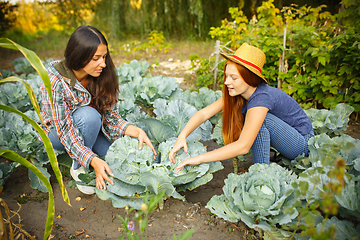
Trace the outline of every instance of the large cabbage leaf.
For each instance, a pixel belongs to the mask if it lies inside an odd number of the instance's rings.
[[[189,104],[193,106],[198,110],[200,110],[205,107],[211,104],[217,100],[222,96],[222,92],[220,90],[214,91],[206,87],[201,87],[198,92],[196,91],[185,90],[183,93],[182,99]],[[210,118],[210,122],[214,125],[218,122],[221,117],[221,114],[218,114]]]
[[[360,233],[360,225],[354,226],[354,223],[350,221],[346,220],[340,220],[335,216],[333,216],[333,217],[327,220],[325,224],[321,223],[317,224],[316,229],[319,234],[321,232],[319,231],[327,230],[330,226],[334,226],[336,230],[335,238],[333,238],[334,240],[355,239],[359,239]]]
[[[342,190],[340,194],[336,195],[335,198],[336,202],[339,204],[340,208],[339,212],[341,213],[339,214],[345,214],[353,216],[359,219],[360,221],[360,185],[359,180],[353,178],[348,182],[347,182],[345,186]]]
[[[156,114],[156,118],[161,120],[165,122],[169,125],[174,127],[176,136],[178,136],[192,116],[197,112],[196,108],[181,100],[175,100],[168,103],[163,99],[157,99],[154,103],[154,113]],[[206,141],[210,140],[212,127],[211,123],[209,121],[205,121],[200,127],[194,130],[187,138],[187,140],[200,140]]]
[[[343,133],[347,128],[348,123],[350,114],[355,110],[352,106],[342,103],[337,104],[335,108],[331,110],[321,109],[320,110],[312,108],[304,111],[307,115],[312,123],[313,128],[316,135],[320,134],[325,133],[329,135],[339,135]]]
[[[274,163],[268,164],[255,164],[250,167],[248,172],[238,175],[231,173],[225,181],[223,189],[224,194],[219,196],[215,196],[208,202],[206,206],[211,212],[224,219],[233,222],[241,220],[251,228],[259,228],[268,231],[277,224],[285,224],[290,222],[297,217],[298,213],[295,209],[291,215],[282,213],[285,208],[293,204],[296,200],[293,193],[292,183],[297,181],[297,176],[292,172]]]
[[[360,162],[360,140],[351,137],[351,136],[344,134],[340,136],[331,138],[324,133],[323,134],[317,135],[309,139],[308,146],[309,144],[309,158],[316,162],[316,166],[321,166],[320,160],[324,157],[330,154],[336,154],[335,158],[338,157],[342,157],[345,161],[348,167],[348,173],[352,174],[355,176],[360,176],[359,166]]]

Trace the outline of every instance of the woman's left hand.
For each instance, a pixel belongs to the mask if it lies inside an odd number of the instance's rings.
[[[146,143],[152,150],[154,154],[153,157],[155,159],[157,154],[155,149],[147,135],[142,129],[133,125],[129,125],[125,132],[125,135],[127,135],[131,137],[138,138],[139,142],[139,150],[141,150],[143,146],[143,143]]]
[[[106,185],[105,180],[109,182],[110,184],[114,185],[114,182],[109,178],[108,174],[112,177],[114,176],[107,163],[103,160],[97,157],[95,157],[91,160],[90,164],[94,169],[96,176],[96,186],[98,189],[102,189],[106,190],[107,189]]]
[[[141,129],[139,129],[139,134],[138,138],[139,142],[139,150],[141,150],[144,142],[145,143],[152,149],[152,150],[154,154],[153,156],[154,160],[156,158],[155,155],[157,155],[157,154],[154,147],[151,142],[146,133]]]
[[[199,165],[201,163],[198,157],[194,157],[192,158],[188,158],[184,160],[180,163],[178,165],[175,169],[174,172],[176,175],[179,171],[183,170],[183,169],[186,165],[193,166]]]

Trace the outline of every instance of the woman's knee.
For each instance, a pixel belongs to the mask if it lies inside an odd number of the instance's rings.
[[[75,122],[80,128],[83,127],[88,126],[92,128],[96,129],[101,127],[101,115],[95,108],[87,106],[85,106],[78,109],[73,113],[73,117]]]

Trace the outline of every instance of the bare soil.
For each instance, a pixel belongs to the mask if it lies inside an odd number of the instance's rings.
[[[182,234],[188,229],[195,229],[191,239],[207,240],[212,239],[216,240],[221,239],[227,240],[238,239],[258,239],[250,229],[241,222],[234,224],[223,220],[209,213],[205,206],[212,196],[222,194],[222,187],[228,174],[233,171],[233,164],[231,159],[222,162],[225,169],[215,173],[212,181],[192,191],[181,192],[185,196],[186,201],[170,198],[165,200],[162,210],[158,209],[150,215],[148,225],[148,239],[172,239],[173,234]],[[67,205],[62,198],[58,185],[52,173],[52,182],[55,199],[55,219],[52,234],[52,239],[118,239],[122,233],[120,221],[117,215],[125,216],[125,210],[112,207],[111,200],[105,201],[99,199],[96,195],[86,195],[74,188],[66,187],[70,198],[71,206]],[[46,220],[48,202],[47,195],[31,188],[27,169],[20,166],[11,176],[6,183],[1,196],[12,211],[18,211],[18,216],[13,217],[12,221],[18,224],[20,219],[22,228],[37,239],[42,239]],[[239,171],[244,171],[253,163],[250,155],[247,162],[239,162]],[[204,142],[209,151],[219,147],[214,141]],[[64,177],[65,186],[72,178]],[[22,200],[26,203],[21,204],[20,210],[17,202]]]
[[[186,197],[186,202],[171,198],[165,200],[163,210],[158,209],[150,215],[148,226],[148,239],[172,239],[173,234],[183,233],[188,229],[195,229],[191,239],[206,240],[231,239],[260,239],[256,233],[241,222],[234,224],[213,216],[205,206],[212,196],[221,194],[224,181],[229,173],[234,171],[232,159],[222,161],[224,169],[215,173],[212,181],[194,190],[180,193]],[[106,201],[101,200],[95,195],[85,195],[76,189],[66,186],[72,206],[68,206],[63,200],[56,180],[53,173],[51,178],[55,199],[55,219],[51,239],[118,239],[122,233],[120,221],[117,215],[125,216],[124,209],[114,208],[110,200]],[[31,188],[27,169],[20,166],[11,176],[6,183],[0,196],[6,203],[12,211],[17,212],[12,218],[13,223],[20,223],[19,227],[26,231],[37,239],[42,239],[46,220],[48,203],[47,195]],[[210,44],[200,43],[176,44],[168,53],[158,53],[150,55],[142,54],[136,56],[119,54],[115,57],[113,56],[115,65],[118,66],[133,59],[146,60],[153,66],[151,72],[154,76],[160,74],[180,78],[182,88],[189,88],[193,83],[194,73],[180,68],[170,69],[159,63],[185,62],[191,54],[197,53],[202,57],[209,57],[213,50]],[[0,48],[0,69],[6,69],[14,71],[11,61],[23,55],[15,51]],[[353,119],[346,133],[360,140],[360,126],[357,120]],[[239,172],[245,172],[253,162],[250,154],[245,162],[239,162]],[[213,140],[204,143],[209,151],[219,147]],[[45,60],[48,58],[61,59],[58,55],[41,58]],[[68,177],[63,178],[65,185],[72,179]],[[20,205],[16,202],[21,200],[26,200]],[[7,215],[2,211],[3,217]]]

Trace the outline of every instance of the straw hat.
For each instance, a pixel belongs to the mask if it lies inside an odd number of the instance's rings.
[[[231,56],[221,52],[219,53],[226,59],[232,61],[245,67],[252,72],[260,77],[267,83],[266,79],[265,79],[261,73],[262,68],[265,62],[266,57],[263,51],[256,47],[250,45],[246,43],[245,43],[240,46],[240,47],[235,53],[235,54]]]

